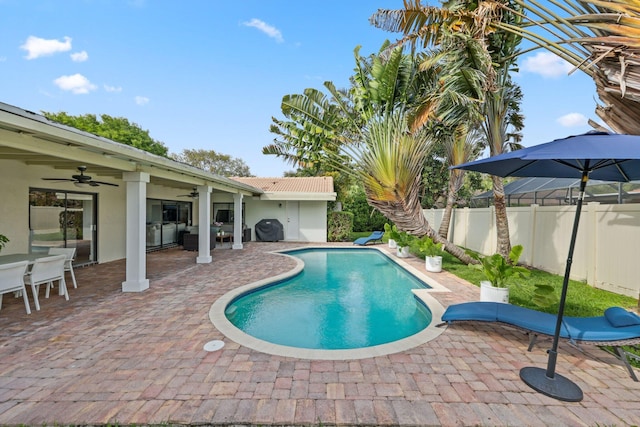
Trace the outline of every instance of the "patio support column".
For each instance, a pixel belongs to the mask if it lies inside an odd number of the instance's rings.
[[[242,241],[243,235],[243,225],[242,220],[243,216],[242,207],[243,194],[238,193],[233,195],[234,201],[234,237],[233,242],[232,249],[243,249],[243,245]]]
[[[211,204],[211,194],[212,188],[209,186],[197,186],[199,204],[198,221],[198,228],[199,232],[198,241],[198,255],[196,259],[196,263],[211,263],[212,261],[210,242]]]
[[[146,244],[145,233],[146,211],[146,186],[150,179],[150,174],[141,172],[124,172],[123,179],[126,185],[126,277],[122,285],[122,292],[140,292],[149,288],[149,281],[146,277]]]

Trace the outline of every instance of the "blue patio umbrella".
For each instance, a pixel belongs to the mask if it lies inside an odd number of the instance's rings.
[[[523,381],[535,390],[554,398],[565,401],[580,401],[583,397],[582,390],[568,378],[555,373],[558,344],[565,304],[573,255],[586,184],[589,178],[610,181],[625,182],[640,179],[640,136],[616,134],[601,132],[591,132],[581,135],[571,136],[546,143],[459,165],[452,168],[476,171],[497,176],[573,178],[581,179],[579,194],[565,271],[552,347],[548,352],[549,356],[546,370],[534,367],[521,368],[520,376]]]

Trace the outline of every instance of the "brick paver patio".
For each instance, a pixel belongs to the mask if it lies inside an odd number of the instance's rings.
[[[601,426],[640,425],[640,384],[632,381],[614,357],[594,347],[583,347],[584,353],[562,341],[557,371],[571,378],[585,391],[582,403],[564,403],[536,393],[518,379],[521,366],[546,366],[547,340],[542,340],[532,352],[527,352],[528,337],[517,331],[496,325],[453,325],[433,341],[402,353],[350,361],[303,360],[260,353],[230,341],[214,328],[207,314],[214,300],[235,287],[290,270],[294,262],[269,251],[301,245],[251,242],[242,250],[214,249],[212,265],[195,265],[195,253],[176,249],[148,254],[149,290],[141,293],[121,293],[125,263],[120,261],[77,269],[78,289],[70,288],[70,302],[57,295],[41,300],[42,310],[26,316],[22,300],[5,295],[0,316],[0,425],[136,423],[246,425],[418,425]],[[479,289],[445,272],[432,276],[453,292],[433,294],[444,305],[478,299]],[[215,338],[226,343],[221,351],[205,352],[202,345]],[[422,260],[411,260],[423,271]]]

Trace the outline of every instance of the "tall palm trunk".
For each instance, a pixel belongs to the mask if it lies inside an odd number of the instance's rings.
[[[455,169],[450,171],[450,176],[447,196],[447,200],[443,215],[438,232],[438,235],[447,240],[452,215],[453,207],[457,197],[456,196],[458,191],[461,186],[464,175],[462,170]]]
[[[501,90],[488,95],[485,104],[486,110],[485,129],[491,156],[495,156],[505,152],[506,133],[505,129],[506,125],[505,121],[507,106]],[[506,207],[503,181],[501,177],[492,176],[494,202],[497,238],[497,252],[507,260],[511,249],[510,235]]]
[[[496,176],[492,176],[495,215],[497,236],[497,248],[496,252],[507,258],[511,250],[509,228],[504,189],[502,178]]]

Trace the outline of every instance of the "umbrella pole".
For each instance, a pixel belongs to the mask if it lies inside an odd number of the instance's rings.
[[[563,316],[573,256],[586,185],[588,178],[588,160],[582,174],[579,193],[569,249],[560,300],[555,331],[553,339],[552,348],[548,352],[548,362],[546,371],[540,368],[530,367],[521,368],[520,375],[521,379],[528,385],[535,390],[548,396],[559,400],[576,402],[582,400],[583,396],[582,390],[577,385],[567,378],[561,375],[555,373],[557,357],[557,351]]]

